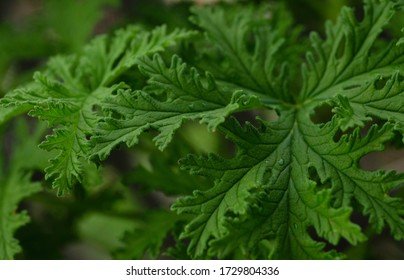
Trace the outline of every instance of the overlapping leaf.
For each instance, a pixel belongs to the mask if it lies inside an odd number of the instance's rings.
[[[208,39],[204,42],[211,49],[213,45],[219,54],[214,56],[208,50],[211,60],[202,61],[202,65],[209,67],[220,82],[231,88],[243,89],[247,92],[252,92],[256,95],[261,97],[264,102],[272,105],[284,102],[291,102],[295,97],[287,89],[289,74],[286,70],[286,59],[295,57],[289,55],[294,54],[302,47],[295,41],[300,31],[300,28],[291,28],[292,18],[282,7],[263,6],[259,9],[251,7],[239,7],[228,10],[211,8],[193,7],[192,11],[194,15],[192,21],[204,30]],[[206,55],[201,59],[206,60]],[[201,53],[206,52],[202,48]],[[289,62],[295,62],[291,58]]]
[[[49,122],[56,130],[42,145],[45,149],[61,151],[47,170],[47,176],[55,178],[54,185],[62,190],[80,179],[85,158],[91,156],[103,160],[121,143],[131,146],[137,144],[142,134],[149,131],[155,132],[154,142],[161,151],[172,141],[174,132],[187,120],[196,120],[206,125],[209,131],[218,130],[238,147],[236,156],[228,160],[217,155],[186,157],[180,164],[194,175],[202,175],[214,180],[214,186],[178,200],[173,207],[178,213],[195,215],[180,237],[189,240],[188,253],[192,258],[229,257],[268,258],[329,259],[342,257],[337,251],[324,251],[325,241],[335,246],[343,238],[353,245],[366,239],[359,226],[349,220],[353,211],[362,211],[376,231],[380,231],[387,225],[396,239],[404,239],[404,207],[401,199],[390,196],[390,192],[404,183],[404,175],[380,170],[371,172],[361,169],[359,162],[368,153],[382,151],[396,133],[404,134],[404,78],[404,45],[393,39],[387,48],[378,48],[381,33],[395,13],[403,7],[403,1],[366,0],[363,21],[356,20],[353,9],[344,8],[335,24],[327,23],[325,39],[315,33],[311,35],[312,51],[308,52],[302,68],[302,83],[299,96],[294,93],[300,84],[289,82],[285,64],[300,59],[301,52],[292,48],[285,36],[299,32],[290,27],[290,20],[271,21],[272,15],[249,7],[244,14],[236,9],[228,14],[222,8],[193,8],[193,20],[207,35],[193,68],[174,55],[168,67],[160,55],[149,58],[142,55],[156,52],[189,34],[185,32],[166,33],[160,28],[151,34],[132,29],[122,31],[112,40],[102,37],[93,42],[81,56],[53,59],[46,75],[36,74],[37,85],[28,90],[15,92],[1,102],[9,106],[32,106],[31,114]],[[274,121],[257,120],[257,124],[242,124],[230,115],[240,112],[261,109],[275,109],[280,117]],[[148,79],[148,85],[142,90],[130,90],[125,84],[117,82],[119,76],[135,64],[139,65],[141,71]],[[321,125],[313,123],[310,117],[324,102],[333,105],[333,119]],[[384,120],[384,125],[372,124],[364,136],[359,131],[375,117]],[[100,106],[105,116],[95,116]],[[341,130],[347,133],[338,139]]]
[[[314,51],[306,53],[307,63],[303,68],[303,84],[300,95],[301,101],[313,99],[324,99],[332,97],[347,88],[357,87],[379,76],[390,77],[398,70],[403,69],[404,59],[404,44],[398,44],[393,40],[388,47],[381,49],[377,48],[375,43],[383,30],[395,13],[403,5],[402,1],[380,1],[366,0],[364,7],[364,19],[360,21],[356,19],[353,9],[346,7],[342,9],[336,23],[326,22],[326,39],[322,40],[317,33],[311,33],[311,43]]]
[[[101,36],[97,38],[85,48],[82,54],[76,56],[56,57],[51,60],[48,65],[48,71],[44,74],[35,74],[36,85],[25,89],[21,89],[9,94],[1,101],[4,106],[18,108],[29,105],[32,109],[29,114],[43,120],[47,121],[54,130],[40,146],[47,150],[59,150],[58,156],[51,160],[51,164],[46,170],[46,178],[53,178],[53,185],[61,194],[72,187],[76,181],[81,181],[83,171],[89,151],[88,139],[91,135],[96,122],[97,107],[105,97],[110,96],[113,92],[126,86],[122,83],[117,83],[116,79],[136,63],[140,56],[160,51],[181,39],[188,37],[192,33],[181,30],[176,30],[168,34],[164,26],[147,33],[136,27],[130,27],[124,30],[117,31],[114,37]]]
[[[153,139],[159,149],[163,150],[170,142],[174,133],[182,124],[186,120],[198,120],[202,123],[207,124],[209,130],[214,130],[231,113],[259,106],[259,98],[246,96],[241,91],[231,92],[220,90],[211,75],[207,72],[205,86],[198,72],[194,69],[189,69],[178,57],[174,56],[170,67],[167,67],[159,55],[155,55],[153,60],[145,57],[140,60],[140,70],[150,77],[148,92],[142,91],[119,91],[116,96],[108,99],[102,106],[109,113],[109,117],[103,118],[96,133],[99,134],[92,139],[95,144],[94,152],[101,160],[108,156],[114,147],[123,142],[129,147],[137,143],[140,135],[146,130],[155,129],[160,133]],[[149,92],[157,87],[161,90],[155,94]]]
[[[388,79],[384,81],[381,77],[371,81],[360,87],[356,87],[346,92],[349,97],[339,95],[331,103],[338,105],[334,110],[340,117],[340,124],[342,129],[344,130],[355,125],[362,126],[373,117],[389,120],[396,125],[396,129],[401,131],[402,135],[404,132],[402,125],[404,122],[404,105],[402,101],[404,90],[401,73],[397,71]],[[404,62],[401,68],[404,68]]]
[[[192,240],[187,251],[194,257],[218,256],[227,257],[236,251],[243,252],[245,257],[263,256],[260,250],[265,242],[266,252],[264,257],[279,258],[336,258],[335,252],[323,252],[324,244],[313,239],[307,231],[313,226],[318,236],[335,245],[343,238],[354,244],[366,239],[358,226],[350,222],[351,204],[354,199],[361,204],[372,225],[379,231],[387,223],[396,239],[404,239],[403,201],[385,194],[404,183],[403,174],[364,171],[359,166],[359,160],[367,153],[384,150],[384,143],[394,136],[393,130],[401,130],[403,123],[401,101],[404,97],[402,89],[403,47],[392,42],[387,50],[376,51],[373,47],[377,37],[399,6],[397,1],[366,1],[365,16],[361,23],[357,22],[351,9],[345,7],[335,25],[327,24],[327,37],[324,42],[316,35],[312,35],[312,44],[317,57],[308,52],[308,67],[303,67],[304,82],[299,103],[284,106],[279,109],[280,119],[273,123],[262,122],[258,130],[248,123],[243,130],[234,120],[220,127],[224,134],[238,145],[239,151],[235,159],[227,160],[214,156],[203,158],[188,157],[183,163],[192,173],[217,178],[214,188],[204,192],[195,192],[194,196],[180,199],[173,207],[181,213],[192,213],[197,216],[187,227],[182,237]],[[315,108],[327,100],[337,106],[334,110],[337,114],[331,122],[320,127],[309,119]],[[362,126],[372,115],[389,121],[382,127],[373,126],[365,137],[360,137],[359,128],[336,142],[335,137],[339,130],[352,126]],[[213,21],[219,14],[211,11],[203,13],[205,22]],[[382,75],[388,82],[377,89],[374,80]],[[316,183],[311,172],[317,173],[321,181]],[[235,49],[241,44],[230,45]],[[267,92],[259,92],[260,97]]]

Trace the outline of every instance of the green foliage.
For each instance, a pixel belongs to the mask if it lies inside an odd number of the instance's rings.
[[[13,259],[16,253],[19,253],[21,249],[18,241],[13,237],[16,230],[28,222],[29,218],[25,210],[21,211],[17,210],[18,206],[23,199],[41,190],[41,185],[37,182],[31,182],[32,171],[29,169],[42,168],[48,157],[42,153],[37,146],[36,146],[44,130],[44,127],[38,127],[33,135],[29,134],[27,124],[21,120],[14,125],[16,127],[14,131],[15,137],[19,139],[20,143],[16,143],[13,147],[14,152],[11,158],[6,158],[3,146],[0,161],[0,207],[1,211],[0,216],[0,259]],[[26,159],[26,154],[31,154],[32,158]],[[25,139],[24,143],[20,140]]]
[[[129,147],[137,143],[139,135],[147,129],[157,129],[160,133],[153,139],[159,149],[163,150],[172,139],[172,135],[182,124],[186,120],[200,119],[200,122],[206,124],[209,130],[213,131],[232,113],[259,106],[257,98],[247,96],[240,91],[226,93],[217,88],[217,84],[208,73],[205,78],[208,85],[204,86],[199,75],[195,69],[188,70],[185,64],[181,62],[177,56],[173,56],[170,68],[166,66],[159,55],[155,55],[153,59],[145,58],[139,60],[139,67],[141,71],[150,77],[149,82],[152,86],[147,89],[153,93],[155,87],[165,95],[162,101],[145,91],[132,92],[128,91],[119,91],[115,97],[106,100],[102,107],[108,111],[115,113],[117,117],[104,118],[96,132],[97,135],[93,138],[95,155],[103,159],[109,154],[112,148],[121,142],[125,142]]]
[[[398,136],[404,139],[404,45],[401,38],[394,38],[385,44],[382,33],[394,15],[402,13],[404,1],[366,0],[363,19],[358,21],[352,8],[342,8],[335,22],[327,22],[324,37],[314,32],[306,39],[282,5],[192,7],[191,12],[195,31],[177,30],[168,33],[163,25],[149,32],[135,25],[119,31],[112,36],[101,36],[93,40],[78,55],[53,57],[45,70],[34,75],[35,83],[8,93],[1,101],[0,121],[5,122],[24,111],[41,121],[46,121],[52,131],[40,145],[43,150],[59,152],[50,161],[45,178],[62,195],[68,192],[78,195],[83,190],[89,194],[103,188],[98,181],[85,180],[93,173],[96,164],[109,168],[116,149],[124,144],[130,149],[136,145],[144,150],[130,154],[128,170],[116,172],[125,184],[142,184],[137,193],[146,201],[141,191],[160,190],[166,194],[179,196],[171,207],[172,212],[159,209],[133,209],[128,212],[134,214],[133,228],[121,226],[127,217],[110,219],[118,225],[111,233],[114,242],[103,241],[116,258],[134,258],[157,257],[166,250],[164,240],[171,235],[176,239],[175,249],[169,249],[171,255],[193,258],[302,259],[333,259],[345,257],[337,248],[342,239],[354,246],[369,239],[361,225],[352,220],[353,213],[360,213],[368,219],[372,230],[379,234],[386,226],[396,240],[404,239],[404,206],[402,198],[391,195],[404,184],[404,174],[386,170],[367,171],[360,167],[360,160],[370,153],[383,151]],[[219,134],[236,147],[233,154],[213,148],[211,153],[206,154],[185,139],[197,130],[186,130],[186,124],[199,122],[220,142]],[[316,123],[311,119],[324,104],[331,106],[331,119]],[[12,202],[11,210],[21,199],[7,194],[7,182],[2,189],[3,201]],[[147,139],[146,132],[152,136],[152,141],[163,155],[141,142]],[[18,223],[4,223],[9,228],[8,243]],[[81,228],[86,235],[95,234],[83,221]],[[124,246],[115,239],[125,231]],[[268,112],[274,113],[280,118],[268,119]],[[180,170],[175,164],[179,157]],[[252,114],[259,115],[248,121]],[[334,249],[325,250],[327,244]]]
[[[171,45],[177,40],[189,36],[189,32],[177,30],[167,35],[164,25],[150,33],[142,31],[136,27],[129,27],[124,30],[118,30],[113,38],[102,36],[96,39],[86,47],[80,55],[63,57],[59,56],[49,61],[47,74],[36,73],[34,77],[36,84],[31,88],[18,89],[5,97],[1,102],[7,107],[13,106],[17,110],[22,106],[30,105],[31,109],[28,114],[48,122],[54,130],[40,146],[47,151],[56,150],[60,151],[57,157],[51,160],[51,164],[46,170],[46,178],[53,178],[53,187],[59,189],[59,195],[63,193],[74,185],[76,181],[81,182],[85,162],[82,160],[87,158],[91,150],[87,139],[92,132],[96,122],[95,114],[103,99],[120,89],[126,87],[124,83],[115,83],[116,78],[138,62],[139,57],[151,53],[163,50],[164,47]]]

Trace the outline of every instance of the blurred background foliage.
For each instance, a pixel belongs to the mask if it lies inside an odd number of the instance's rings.
[[[28,117],[10,122],[0,128],[4,158],[0,163],[0,173],[6,176],[5,167],[16,150],[20,151],[17,156],[37,159],[17,168],[33,170],[31,181],[43,183],[43,191],[33,195],[22,203],[21,208],[29,212],[31,222],[17,231],[17,237],[24,251],[16,257],[22,259],[117,259],[166,258],[167,254],[162,255],[160,248],[167,248],[173,245],[178,237],[176,233],[187,220],[186,216],[179,216],[167,210],[177,195],[190,194],[195,186],[202,190],[212,184],[208,180],[189,176],[178,168],[177,159],[189,153],[200,153],[215,152],[229,157],[235,149],[218,135],[207,132],[201,125],[190,123],[175,136],[184,141],[173,141],[172,146],[163,153],[159,152],[147,137],[133,150],[122,149],[115,152],[107,161],[103,170],[89,170],[84,184],[69,196],[59,198],[43,179],[43,170],[50,155],[35,147],[41,140],[38,135],[46,129]],[[218,4],[213,0],[177,1],[171,0],[0,0],[0,97],[17,86],[29,82],[34,71],[41,70],[49,57],[58,54],[70,54],[79,52],[83,45],[97,34],[108,33],[127,24],[140,24],[148,28],[165,23],[169,27],[188,26],[189,5]],[[362,1],[356,0],[279,0],[271,2],[284,2],[291,10],[297,24],[304,26],[303,35],[314,29],[322,33],[325,19],[335,20],[341,7],[345,5],[355,6],[360,18]],[[346,252],[349,259],[404,259],[403,243],[393,241],[388,232],[378,235],[368,230],[369,241],[353,249],[342,242],[337,248]],[[396,27],[404,25],[402,17],[394,19],[389,30],[382,36],[399,36],[400,30]],[[171,248],[168,255],[178,258],[186,258],[184,244],[179,243],[175,248]],[[366,228],[366,217],[353,217]],[[269,2],[257,1],[224,1],[252,3]],[[188,190],[187,194],[177,192],[179,184],[182,190]],[[22,134],[25,140],[22,144],[18,139]],[[189,145],[178,145],[174,143],[188,143]]]

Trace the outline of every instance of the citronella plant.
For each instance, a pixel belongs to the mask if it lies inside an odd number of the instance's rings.
[[[404,1],[365,0],[362,19],[358,19],[353,8],[344,7],[335,22],[326,22],[324,34],[310,33],[307,39],[284,8],[276,6],[247,6],[235,5],[191,8],[193,29],[168,31],[163,25],[149,32],[139,27],[127,27],[110,36],[97,37],[77,55],[53,57],[45,70],[34,75],[34,83],[8,93],[1,101],[3,123],[19,112],[24,112],[48,124],[50,131],[39,147],[47,151],[54,152],[45,171],[45,178],[60,195],[69,195],[89,184],[87,177],[101,169],[104,162],[122,143],[140,153],[141,141],[152,135],[154,144],[162,152],[152,151],[148,171],[137,167],[121,182],[137,180],[156,189],[178,197],[169,211],[142,212],[150,223],[148,227],[137,226],[127,234],[114,256],[118,258],[141,258],[147,252],[156,257],[164,250],[176,258],[314,259],[331,259],[344,257],[335,247],[344,239],[353,246],[366,241],[365,229],[351,220],[353,212],[362,213],[376,233],[388,227],[394,239],[401,240],[404,236],[404,200],[391,194],[404,184],[404,175],[388,170],[367,171],[361,168],[360,160],[369,153],[383,151],[388,143],[399,137],[401,143],[404,136],[404,38],[387,38],[382,33],[395,14],[402,13]],[[1,209],[0,258],[10,258],[18,251],[13,234],[22,223],[21,215],[13,212],[21,198],[38,189],[38,183],[31,184],[21,177],[22,182],[1,184],[0,201]],[[199,122],[213,135],[222,135],[237,148],[232,156],[221,152],[186,156],[178,160],[177,151],[190,151],[190,136],[175,137],[189,121]],[[332,117],[320,123],[317,109],[326,105],[331,108]],[[162,245],[167,236],[173,236],[176,244],[169,246]],[[20,185],[22,194],[16,196],[7,190]],[[242,120],[251,113],[260,116],[250,121]],[[209,142],[210,134],[203,134]]]

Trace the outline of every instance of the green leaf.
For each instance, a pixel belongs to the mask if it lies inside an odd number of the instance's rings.
[[[48,158],[36,147],[46,128],[41,126],[35,128],[35,132],[31,135],[28,131],[28,125],[23,121],[19,120],[15,125],[14,133],[17,139],[12,148],[12,154],[6,166],[3,152],[0,158],[0,260],[13,259],[15,255],[21,251],[18,241],[14,236],[16,231],[30,220],[26,210],[16,211],[22,200],[41,190],[41,184],[36,182],[31,182],[32,169],[37,168],[42,168]],[[29,153],[30,157],[26,158]]]
[[[385,77],[390,77],[398,70],[403,69],[404,61],[404,45],[397,45],[394,39],[387,48],[375,51],[374,47],[378,37],[400,6],[399,1],[382,1],[366,0],[364,8],[364,19],[360,22],[355,18],[354,11],[347,7],[343,7],[335,25],[327,21],[326,28],[326,38],[323,42],[317,33],[311,33],[311,43],[313,47],[313,51],[306,53],[307,63],[303,65],[302,70],[304,83],[300,94],[301,100],[320,99],[326,99],[335,96],[335,92],[341,92],[348,88],[357,87],[370,80],[380,76]]]
[[[337,96],[338,99],[330,103],[337,105],[333,110],[339,117],[340,126],[344,130],[355,125],[363,127],[365,122],[371,120],[371,117],[375,117],[388,120],[396,125],[396,129],[401,131],[402,135],[404,132],[403,127],[399,127],[404,123],[404,107],[402,103],[402,100],[404,96],[404,83],[401,81],[402,77],[400,72],[396,72],[388,79],[383,79],[379,77],[373,80],[372,79],[367,83],[360,87],[356,87],[346,91],[346,94],[350,96],[349,98],[345,96]]]
[[[285,62],[291,53],[299,52],[295,39],[300,32],[298,28],[291,29],[292,17],[281,7],[263,6],[260,9],[242,6],[226,10],[215,7],[193,7],[191,10],[194,15],[191,20],[206,32],[206,54],[215,58],[201,63],[208,65],[218,80],[230,88],[242,89],[261,97],[264,103],[275,104],[292,101],[294,97],[286,91],[289,77]],[[213,45],[218,55],[210,51]],[[206,61],[206,56],[201,58]],[[288,39],[284,39],[287,34]],[[253,38],[254,45],[251,44]]]
[[[131,147],[139,142],[145,132],[150,132],[158,149],[165,150],[173,140],[174,133],[187,121],[197,121],[206,126],[209,131],[219,133],[235,144],[235,154],[229,157],[224,154],[190,155],[180,161],[180,166],[194,176],[208,177],[206,181],[196,180],[189,183],[195,192],[178,199],[172,207],[180,215],[160,213],[146,215],[154,222],[150,228],[142,227],[127,236],[127,248],[122,251],[121,257],[141,258],[149,251],[154,257],[159,253],[164,239],[174,228],[177,218],[188,223],[180,235],[179,245],[173,254],[182,255],[184,243],[188,245],[187,254],[192,258],[311,259],[333,259],[345,257],[337,248],[342,239],[353,245],[366,240],[362,228],[351,219],[353,213],[361,212],[368,219],[373,231],[380,232],[387,226],[396,240],[404,239],[404,202],[392,193],[404,185],[404,174],[386,170],[366,171],[360,167],[360,160],[370,153],[383,151],[398,134],[404,138],[403,102],[404,98],[404,45],[399,38],[386,39],[382,32],[393,16],[404,7],[403,1],[365,0],[363,20],[358,21],[352,8],[343,8],[335,23],[327,22],[324,39],[316,33],[310,34],[310,48],[301,67],[291,67],[303,58],[299,37],[299,29],[291,26],[291,17],[265,7],[239,6],[225,10],[227,6],[192,8],[192,20],[207,36],[203,39],[198,36],[192,53],[183,55],[184,61],[174,54],[169,66],[157,52],[192,34],[180,30],[169,34],[162,28],[149,33],[134,27],[117,33],[115,37],[98,37],[79,55],[52,59],[46,73],[35,75],[36,85],[7,95],[1,102],[5,108],[32,107],[30,114],[49,123],[54,132],[40,145],[46,150],[59,152],[47,169],[47,175],[62,192],[81,180],[89,158],[104,160],[120,143]],[[319,124],[312,122],[312,116],[323,119],[316,110],[324,104],[332,105],[331,118]],[[166,189],[175,194],[189,193],[189,189],[170,190],[170,183],[182,188],[183,178],[168,182]],[[127,72],[136,65],[146,78]],[[140,90],[130,88],[123,82],[129,80],[131,85],[147,85]],[[151,163],[159,170],[164,160],[154,156],[160,164]],[[269,114],[277,113],[278,119],[265,119]],[[155,178],[170,178],[164,171]],[[301,69],[301,77],[296,75],[295,68]],[[9,119],[9,111],[0,117]],[[208,189],[204,182],[214,182]],[[152,187],[156,184],[155,180],[149,180]]]
[[[188,252],[194,258],[218,257],[228,258],[240,254],[248,258],[269,258],[324,259],[341,257],[334,251],[324,252],[324,242],[317,241],[308,233],[313,227],[317,236],[336,246],[342,237],[354,245],[366,239],[359,226],[350,221],[353,200],[359,202],[362,212],[367,215],[372,226],[379,232],[387,223],[396,239],[404,239],[403,201],[389,195],[390,191],[404,183],[404,174],[380,171],[371,172],[360,169],[359,160],[368,153],[384,150],[385,143],[394,138],[394,129],[402,133],[403,67],[404,60],[402,46],[392,43],[387,49],[379,50],[373,48],[378,36],[399,6],[395,1],[366,1],[364,21],[359,22],[354,18],[352,9],[344,8],[335,25],[327,24],[327,37],[323,42],[318,35],[311,35],[315,57],[310,51],[307,55],[308,64],[303,66],[303,84],[298,102],[285,103],[278,107],[279,120],[273,122],[259,121],[258,127],[247,123],[243,127],[232,119],[217,128],[240,148],[233,159],[224,159],[218,156],[200,157],[189,156],[181,164],[192,173],[216,179],[214,186],[208,191],[195,191],[193,196],[179,199],[172,207],[180,213],[190,213],[196,216],[186,228],[181,237],[190,240]],[[206,29],[228,43],[230,49],[239,50],[241,39],[227,40],[239,33],[235,28],[241,20],[230,23],[224,20],[225,14],[209,10],[197,14],[206,24],[222,16],[222,25],[233,24],[227,33],[217,34],[210,28]],[[321,126],[314,124],[310,118],[316,108],[325,102],[339,105],[333,110],[336,114],[331,121]],[[363,138],[359,130],[372,115],[388,121],[382,128],[374,124]],[[352,133],[335,140],[339,130],[356,126]],[[376,89],[375,82],[381,76],[388,82]],[[248,80],[238,79],[240,87],[251,87]],[[257,95],[264,101],[267,91],[260,90]],[[269,80],[270,84],[276,84],[276,80]]]
[[[90,149],[88,141],[93,131],[96,121],[97,110],[102,100],[118,90],[128,87],[122,83],[115,82],[118,77],[137,63],[139,58],[150,53],[158,52],[182,39],[189,37],[193,33],[182,30],[175,30],[168,34],[166,28],[162,26],[150,32],[146,32],[137,27],[129,27],[123,30],[118,30],[114,37],[101,36],[95,39],[86,47],[80,55],[56,57],[49,61],[47,70],[44,74],[36,73],[35,77],[36,85],[28,88],[14,91],[1,100],[1,104],[8,108],[12,107],[17,108],[31,106],[30,115],[48,122],[54,133],[48,136],[40,146],[47,151],[55,150],[60,151],[58,155],[50,161],[50,165],[46,169],[46,178],[53,178],[53,188],[57,188],[60,195],[72,188],[77,181],[81,183],[83,171],[89,163],[87,162]]]
[[[316,190],[315,182],[309,179],[309,167],[321,168],[326,162],[324,158],[314,159],[318,152],[317,148],[322,146],[329,141],[331,146],[324,149],[328,151],[341,143],[334,143],[332,132],[324,136],[324,130],[314,126],[310,132],[307,127],[294,127],[295,112],[290,112],[277,123],[262,123],[267,133],[260,131],[249,125],[244,130],[234,122],[224,128],[241,149],[235,159],[228,160],[212,157],[208,159],[203,158],[197,159],[188,158],[183,164],[199,175],[218,178],[214,188],[202,193],[195,193],[194,197],[181,199],[173,206],[181,212],[203,213],[187,227],[184,237],[193,237],[189,248],[191,255],[202,256],[210,239],[219,238],[231,233],[227,228],[228,221],[233,216],[245,216],[255,204],[263,207],[255,223],[255,230],[243,224],[238,228],[248,228],[248,236],[253,234],[259,236],[252,245],[258,246],[259,241],[273,237],[277,245],[275,257],[289,256],[304,259],[321,257],[321,246],[312,240],[306,230],[313,225],[319,235],[335,245],[342,236],[353,244],[365,240],[359,228],[348,220],[352,210],[345,206],[334,209],[329,206],[331,195],[330,190]],[[255,197],[254,193],[264,191],[267,195]],[[344,156],[349,157],[348,147],[344,145]],[[311,133],[322,136],[320,144],[317,138],[312,137]],[[335,165],[342,162],[340,157],[332,160]],[[242,219],[251,225],[253,217]],[[222,249],[217,249],[216,254]],[[359,170],[353,169],[353,173]]]
[[[14,237],[14,234],[17,229],[29,222],[29,218],[26,211],[19,211],[17,214],[16,210],[19,204],[23,199],[28,197],[32,194],[39,191],[41,188],[39,183],[34,183],[30,182],[31,175],[16,171],[9,175],[7,179],[2,178],[0,181],[0,207],[1,211],[0,220],[0,259],[5,260],[14,258],[15,254],[20,252],[21,248],[18,242]]]
[[[250,108],[259,105],[258,98],[249,96],[240,91],[230,92],[225,92],[218,89],[216,83],[208,72],[203,78],[194,68],[189,69],[177,56],[173,57],[169,69],[158,54],[152,60],[146,57],[141,58],[139,66],[142,72],[149,76],[151,86],[147,91],[118,91],[116,96],[108,99],[102,106],[107,112],[108,116],[101,119],[98,127],[97,134],[92,140],[95,145],[92,153],[101,159],[105,159],[114,147],[123,142],[129,147],[138,143],[139,136],[145,131],[152,129],[158,130],[159,134],[153,139],[158,148],[163,151],[172,139],[174,132],[182,125],[185,120],[198,120],[207,125],[208,129],[212,131],[232,113]],[[161,88],[162,93],[152,94],[155,87]],[[206,85],[201,81],[206,79]]]

